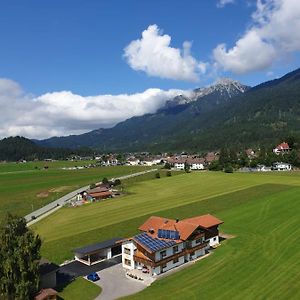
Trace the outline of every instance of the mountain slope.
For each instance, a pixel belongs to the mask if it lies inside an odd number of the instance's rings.
[[[229,102],[235,97],[250,89],[234,80],[224,79],[209,87],[194,90],[189,97],[182,95],[177,95],[174,99],[167,101],[166,105],[154,114],[147,114],[140,117],[134,117],[118,124],[114,128],[96,130],[80,135],[76,135],[65,137],[56,137],[41,141],[35,141],[43,146],[58,147],[70,147],[74,148],[84,146],[96,147],[102,150],[137,149],[147,149],[149,142],[154,144],[165,140],[165,136],[170,136],[174,134],[182,124],[186,123],[192,115],[200,116],[212,110],[217,106],[225,102]]]
[[[174,102],[167,102],[166,106],[156,113],[132,118],[118,124],[114,128],[96,130],[83,135],[49,139],[41,142],[43,145],[76,147],[84,145],[98,148],[102,150],[151,151],[156,150],[160,151],[177,150],[210,150],[217,149],[225,145],[238,146],[249,146],[270,145],[276,143],[278,139],[284,138],[288,135],[293,135],[300,138],[300,68],[286,75],[279,79],[267,82],[250,89],[230,80],[224,80],[209,88],[194,90],[190,97],[180,96],[175,97]]]
[[[61,158],[65,158],[72,154],[74,154],[74,150],[66,149],[50,148],[42,147],[37,145],[32,141],[23,137],[17,136],[15,137],[10,137],[0,140],[0,161],[16,161],[26,159],[24,160],[29,160],[51,158],[56,159]],[[91,150],[84,149],[76,150],[76,153],[83,154],[92,154]]]

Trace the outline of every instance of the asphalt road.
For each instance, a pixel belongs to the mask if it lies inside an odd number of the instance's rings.
[[[64,206],[68,201],[74,197],[79,193],[88,189],[89,189],[89,185],[82,187],[71,192],[52,202],[36,210],[25,216],[26,221],[31,224],[32,224],[37,221],[45,214],[49,215],[50,213],[55,211],[60,207]],[[115,177],[114,179],[118,179],[122,180],[142,175],[151,172],[157,171],[157,169],[151,169],[149,170],[143,171],[119,177]],[[35,218],[35,220],[32,219]]]

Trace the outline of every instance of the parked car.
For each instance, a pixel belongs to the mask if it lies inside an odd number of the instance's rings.
[[[87,279],[94,282],[100,280],[100,278],[96,272],[92,272],[94,273],[89,273],[91,274],[87,275]]]

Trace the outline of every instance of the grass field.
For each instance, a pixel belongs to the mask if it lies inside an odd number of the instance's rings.
[[[85,300],[92,300],[96,298],[101,292],[101,288],[98,286],[92,283],[81,277],[80,277],[64,288],[63,291],[59,292],[59,299],[64,300],[72,300],[76,299]]]
[[[94,168],[79,170],[62,170],[61,167],[66,166],[71,166],[83,164],[87,162],[50,162],[45,164],[50,168],[46,170],[42,169],[44,162],[31,162],[33,163],[19,164],[12,163],[4,164],[0,164],[0,221],[6,212],[10,212],[24,216],[28,213],[39,208],[65,194],[75,189],[93,182],[101,181],[104,176],[109,178],[141,171],[146,168],[140,166],[134,167],[121,166]]]
[[[225,221],[220,230],[237,237],[226,241],[209,257],[188,268],[156,282],[151,287],[128,299],[289,299],[299,299],[300,295],[299,271],[300,267],[300,231],[299,227],[300,215],[300,173],[242,174],[238,173],[230,174],[207,172],[187,174],[137,183],[129,188],[131,194],[121,198],[74,209],[63,209],[33,226],[44,240],[42,254],[53,261],[60,262],[72,256],[71,249],[116,236],[126,237],[135,234],[139,225],[152,214],[174,218],[183,218],[208,213],[214,214]]]

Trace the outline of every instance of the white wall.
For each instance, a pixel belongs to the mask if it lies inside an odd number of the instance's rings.
[[[180,243],[168,248],[161,251],[156,252],[155,255],[155,261],[157,261],[161,260],[160,252],[165,251],[166,251],[166,256],[163,257],[163,259],[164,259],[176,253],[174,253],[173,252],[173,248],[174,246],[178,246],[178,252],[175,252],[177,253],[182,252],[182,251],[184,248],[184,243]]]
[[[194,247],[202,243],[203,241],[204,243],[204,237],[202,237],[200,238],[201,242],[200,243],[196,243],[196,240],[193,240],[192,243],[192,247]]]
[[[194,170],[204,170],[204,165],[201,163],[197,164],[199,163],[194,163],[191,165],[191,169]]]
[[[133,241],[125,241],[127,242],[123,242],[122,247],[122,266],[127,269],[134,269],[135,267],[135,263],[133,258],[134,252],[134,251],[136,248],[136,247]],[[131,261],[131,265],[130,266],[126,264],[125,263],[125,259],[127,259]],[[130,249],[130,254],[126,254],[124,251],[124,248]]]
[[[184,164],[180,163],[176,163],[175,162],[174,167],[178,169],[182,169],[183,171],[184,167]]]
[[[208,242],[209,240],[209,246],[211,247],[216,245],[219,244],[219,236],[214,236],[216,237],[213,237],[207,240]]]
[[[185,263],[184,255],[178,258],[178,262],[177,263],[173,263],[173,260],[172,260],[167,263],[165,268],[163,268],[163,273],[168,271],[173,268],[181,265]],[[161,273],[161,267],[159,266],[160,267],[153,268],[152,271],[152,275],[157,275]]]

